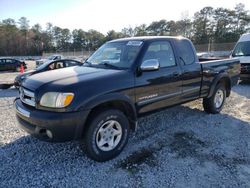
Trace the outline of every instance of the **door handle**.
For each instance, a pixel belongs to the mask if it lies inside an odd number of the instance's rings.
[[[177,72],[174,72],[173,75],[173,77],[179,77],[181,75]]]

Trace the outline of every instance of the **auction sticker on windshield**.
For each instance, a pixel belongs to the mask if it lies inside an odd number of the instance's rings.
[[[142,46],[140,45],[144,42],[140,41],[130,41],[126,44],[132,46]]]

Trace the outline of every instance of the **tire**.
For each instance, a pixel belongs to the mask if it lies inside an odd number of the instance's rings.
[[[208,113],[216,114],[221,112],[219,111],[223,110],[222,109],[224,105],[226,97],[226,90],[224,85],[220,83],[216,85],[216,87],[213,94],[210,98],[204,98],[203,100],[203,104],[204,110]]]
[[[119,155],[127,143],[129,135],[129,124],[128,120],[124,114],[120,111],[115,109],[105,110],[101,112],[94,114],[90,120],[87,126],[88,127],[85,133],[81,144],[84,151],[88,157],[96,161],[102,162],[107,161]]]

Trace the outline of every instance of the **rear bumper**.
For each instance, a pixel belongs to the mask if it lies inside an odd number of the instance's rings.
[[[27,132],[33,136],[46,141],[56,142],[60,142],[80,139],[82,137],[84,125],[89,111],[69,112],[51,112],[39,110],[29,107],[23,104],[20,99],[16,99],[14,105],[15,105],[16,115],[18,121],[22,129],[23,129]]]

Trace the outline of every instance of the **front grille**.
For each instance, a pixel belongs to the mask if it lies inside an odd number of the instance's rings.
[[[21,86],[19,90],[20,94],[20,98],[22,102],[30,106],[36,107],[35,106],[35,97],[34,92],[33,92],[22,87]]]
[[[248,64],[241,64],[241,73],[250,73],[250,63]]]

